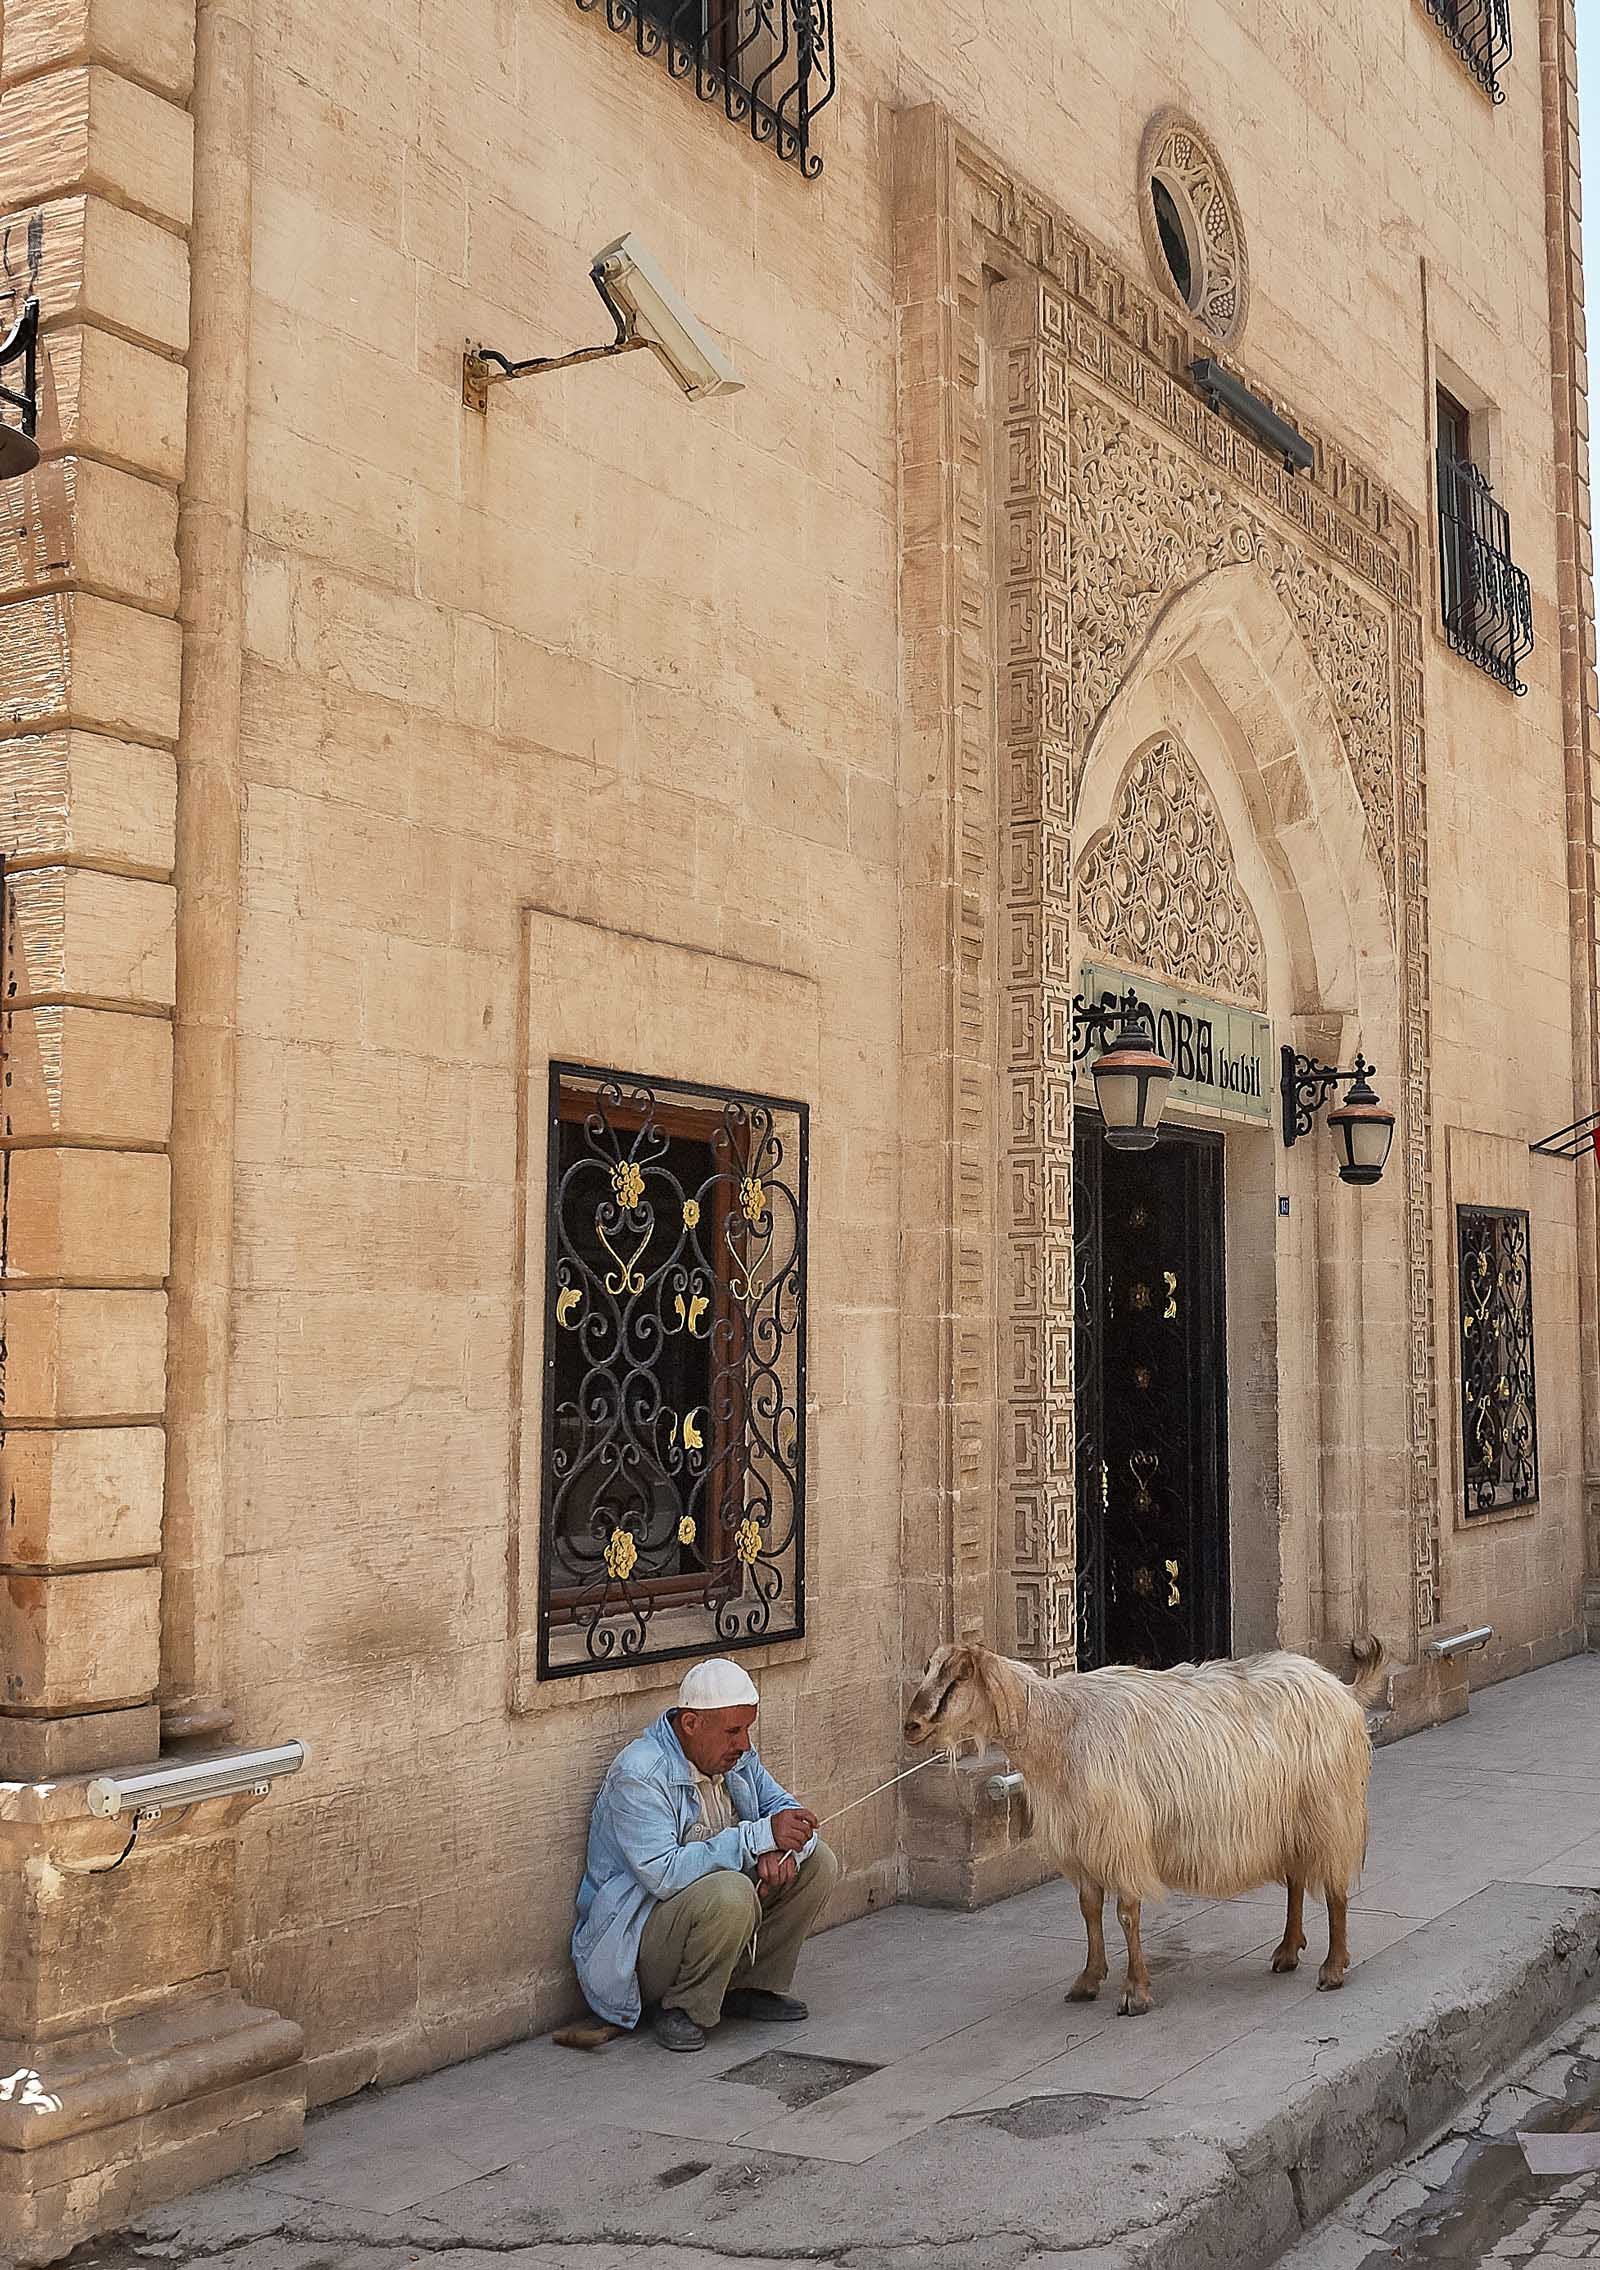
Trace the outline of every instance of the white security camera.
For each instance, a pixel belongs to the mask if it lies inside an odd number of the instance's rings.
[[[743,383],[728,358],[682,301],[637,235],[629,232],[594,256],[591,266],[591,280],[618,324],[619,341],[649,345],[689,400],[699,400],[742,389]]]
[[[646,348],[655,354],[690,401],[698,401],[741,389],[744,384],[726,355],[680,299],[638,237],[629,232],[594,256],[590,276],[616,325],[616,339],[603,345],[581,348],[559,355],[514,360],[498,350],[480,343],[467,345],[462,362],[462,405],[481,414],[486,413],[490,388],[506,381],[561,371]]]
[[[98,1817],[115,1817],[126,1811],[150,1817],[167,1807],[185,1806],[206,1799],[252,1791],[264,1795],[274,1779],[299,1771],[306,1756],[304,1744],[294,1741],[276,1747],[235,1751],[187,1763],[107,1774],[90,1781],[86,1793],[89,1812]]]

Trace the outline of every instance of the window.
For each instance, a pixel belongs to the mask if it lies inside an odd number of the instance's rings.
[[[767,1642],[803,1631],[805,1244],[807,1117],[805,1106],[558,1064],[551,1072],[539,1673],[547,1677]]]
[[[1505,98],[1498,74],[1513,55],[1509,0],[1426,0],[1430,12],[1469,69],[1497,104]]]
[[[1171,187],[1159,175],[1150,180],[1150,193],[1160,245],[1167,267],[1180,298],[1192,310],[1196,304],[1195,281],[1195,261],[1183,213]]]
[[[1509,517],[1473,456],[1474,417],[1458,400],[1441,386],[1436,401],[1436,466],[1442,619],[1451,646],[1515,694],[1525,693],[1518,666],[1533,649],[1531,585],[1511,556]]]
[[[1526,1210],[1462,1206],[1457,1208],[1464,1493],[1464,1509],[1468,1517],[1535,1501],[1539,1495],[1529,1220]]]
[[[810,139],[813,122],[834,93],[833,0],[602,0],[611,30],[627,34],[643,57],[661,55],[672,78],[691,78],[701,100],[720,104],[730,121],[746,124],[755,141],[770,145],[781,159],[795,162],[809,179],[821,171],[823,161]],[[585,13],[599,8],[601,0],[576,0]]]

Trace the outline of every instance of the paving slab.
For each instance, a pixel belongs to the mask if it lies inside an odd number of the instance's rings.
[[[1175,1898],[1147,1915],[1155,2010],[1134,2020],[1116,2015],[1116,1972],[1093,2005],[1062,1999],[1084,1955],[1075,1893],[1051,1884],[976,1915],[897,1908],[825,1934],[807,1950],[800,1983],[813,2009],[805,2027],[722,2026],[699,2058],[670,2058],[645,2035],[587,2057],[535,2040],[316,2117],[293,2160],[153,2213],[96,2256],[110,2270],[229,2257],[232,2270],[408,2270],[449,2254],[453,2270],[492,2260],[543,2270],[698,2270],[819,2260],[867,2270],[1259,2270],[1339,2201],[1413,2146],[1594,1989],[1600,1961],[1600,1658],[1582,1657],[1476,1696],[1468,1717],[1377,1753],[1368,1870],[1350,1919],[1356,1964],[1342,1993],[1316,1991],[1325,1915],[1308,1907],[1309,1948],[1296,1974],[1273,1977],[1267,1961],[1282,1929],[1282,1895],[1271,1887],[1233,1902]],[[1327,2270],[1353,2270],[1348,2228],[1327,2232]]]

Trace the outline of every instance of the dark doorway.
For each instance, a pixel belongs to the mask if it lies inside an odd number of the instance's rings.
[[[1079,1108],[1075,1136],[1077,1523],[1079,1668],[1122,1662],[1158,1668],[1228,1652],[1229,1644],[1227,1529],[1222,1138],[1166,1127],[1152,1150],[1129,1154],[1108,1149],[1099,1116]]]

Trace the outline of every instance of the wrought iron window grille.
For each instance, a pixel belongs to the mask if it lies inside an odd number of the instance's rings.
[[[1534,1502],[1539,1494],[1529,1216],[1524,1210],[1462,1206],[1457,1209],[1458,1286],[1463,1443],[1464,1511],[1469,1516]]]
[[[538,1675],[547,1678],[763,1644],[804,1632],[806,1223],[809,1114],[802,1103],[559,1063],[551,1067]]]
[[[755,142],[772,147],[780,159],[797,164],[804,177],[813,178],[822,171],[823,157],[812,145],[813,122],[835,93],[835,55],[831,0],[576,0],[581,11],[594,12],[602,6],[609,29],[630,36],[642,57],[663,56],[670,77],[692,81],[700,100],[720,105],[731,122],[747,126]]]
[[[1530,581],[1512,559],[1508,515],[1478,467],[1442,448],[1436,453],[1442,618],[1451,646],[1518,696],[1526,692],[1518,667],[1534,647]]]
[[[1427,0],[1428,9],[1452,46],[1495,103],[1505,100],[1505,91],[1499,80],[1499,73],[1510,60],[1513,50],[1509,0]]]

